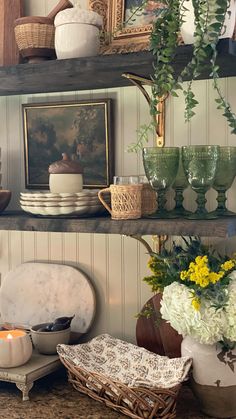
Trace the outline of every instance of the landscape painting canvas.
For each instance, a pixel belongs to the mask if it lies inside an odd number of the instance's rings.
[[[62,153],[66,153],[70,156],[72,160],[79,161],[83,168],[83,183],[85,188],[102,188],[110,185],[113,174],[113,155],[111,135],[111,100],[105,99],[103,100],[93,100],[77,102],[46,104],[33,104],[23,105],[24,140],[25,160],[25,170],[26,188],[39,189],[48,189],[49,181],[49,177],[48,168],[51,163],[62,159]]]
[[[143,26],[147,25],[152,24],[155,17],[159,15],[166,7],[163,3],[150,0],[141,10],[135,13],[135,9],[143,5],[143,0],[125,0],[124,18],[125,26]]]

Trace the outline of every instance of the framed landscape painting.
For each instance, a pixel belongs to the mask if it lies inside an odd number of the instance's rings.
[[[123,53],[141,51],[149,48],[149,39],[152,29],[153,20],[161,15],[166,6],[161,1],[159,2],[149,0],[145,7],[137,13],[133,13],[135,9],[143,4],[143,0],[89,0],[89,5],[90,9],[102,15],[104,24],[103,27],[103,33],[101,49],[101,53],[107,54],[114,53]]]
[[[111,182],[114,168],[113,163],[113,146],[111,128],[111,99],[101,99],[75,102],[38,104],[28,104],[22,106],[23,112],[24,139],[25,171],[26,189],[49,189],[49,177],[48,168],[51,163],[62,159],[62,153],[67,153],[72,159],[80,162],[83,167],[83,180],[84,188],[102,188],[108,186]]]

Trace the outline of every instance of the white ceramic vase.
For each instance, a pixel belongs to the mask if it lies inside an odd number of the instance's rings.
[[[62,59],[94,56],[99,53],[100,41],[100,29],[102,26],[102,17],[95,12],[84,9],[80,9],[79,7],[74,7],[76,8],[67,9],[60,12],[56,15],[54,23],[55,25],[55,47],[57,58]]]
[[[192,1],[185,0],[184,5],[188,10],[184,15],[184,21],[186,21],[182,24],[181,31],[181,35],[183,40],[185,44],[192,44],[194,41],[194,33],[195,29],[194,20],[194,11]],[[230,6],[226,15],[225,20],[225,26],[222,31],[220,38],[231,38],[233,34],[235,26],[236,10],[236,4],[235,0],[230,0]],[[212,7],[214,7],[214,3],[213,5]]]
[[[191,382],[193,392],[198,400],[200,408],[205,414],[218,418],[231,418],[236,416],[236,349],[228,350],[224,350],[220,344],[210,345],[201,344],[188,336],[183,339],[181,347],[181,355],[193,358],[193,366]]]

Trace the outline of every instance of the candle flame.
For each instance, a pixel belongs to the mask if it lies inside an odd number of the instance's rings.
[[[13,339],[13,337],[10,333],[7,335],[7,339]]]

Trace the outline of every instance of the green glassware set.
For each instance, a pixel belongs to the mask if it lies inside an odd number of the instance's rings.
[[[172,147],[166,147],[162,148],[154,147],[147,147],[143,149],[143,162],[146,175],[152,187],[157,193],[157,211],[148,217],[155,218],[175,218],[182,217],[192,219],[211,219],[218,218],[222,216],[236,216],[236,214],[230,211],[226,207],[226,192],[231,186],[236,175],[236,147],[230,146],[204,145],[192,145],[194,146]],[[195,212],[191,212],[186,210],[183,205],[183,193],[189,184],[197,194],[197,208]],[[205,207],[206,201],[205,194],[212,186],[217,192],[217,208],[209,213]],[[165,195],[167,190],[171,185],[175,192],[175,208],[170,211],[165,210],[166,199]]]

